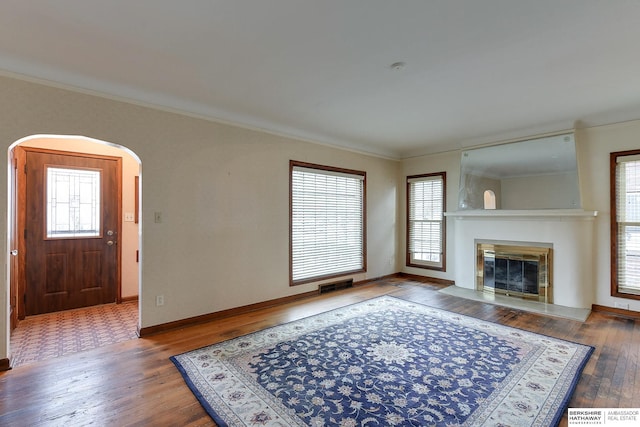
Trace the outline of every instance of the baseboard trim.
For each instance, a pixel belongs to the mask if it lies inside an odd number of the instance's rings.
[[[2,358],[4,359],[0,359],[0,371],[6,371],[11,369],[10,360],[7,358]]]
[[[317,290],[266,301],[202,315],[166,323],[137,329],[136,334],[141,338],[147,337],[156,334],[195,325],[243,314],[258,310],[296,301],[319,295]],[[397,277],[398,273],[387,275],[381,277],[368,279],[362,281],[354,282],[352,287],[359,287],[380,280],[390,278]]]
[[[137,331],[137,335],[142,338],[159,333],[218,320],[236,315],[244,314],[261,309],[296,301],[318,295],[317,290],[290,296],[271,300],[230,309],[220,311],[175,321],[148,327],[140,328]]]
[[[408,273],[400,272],[393,276],[400,278],[413,280],[418,282],[435,284],[444,285],[448,286],[455,285],[455,281],[427,276],[422,276]]]
[[[366,285],[376,281],[388,279],[396,277],[400,273],[394,273],[388,275],[371,278],[360,281],[354,282],[353,287]]]
[[[592,308],[592,312],[599,312],[613,314],[631,318],[636,319],[640,319],[640,312],[624,309],[610,307],[594,304],[593,303]]]
[[[135,296],[125,297],[121,298],[120,304],[121,303],[125,303],[138,302],[139,297],[137,295]]]
[[[266,301],[202,315],[148,327],[140,328],[136,331],[137,335],[142,338],[160,333],[230,317],[236,315],[244,314],[261,309],[297,301],[319,295],[317,290]],[[405,273],[394,273],[384,276],[367,279],[353,283],[353,287],[357,287],[365,285],[381,280],[392,278],[410,279],[418,282],[450,286],[456,283],[453,281],[409,274]],[[349,289],[344,289],[340,291],[345,291]]]

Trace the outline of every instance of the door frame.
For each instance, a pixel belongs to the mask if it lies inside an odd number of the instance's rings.
[[[9,154],[9,163],[11,171],[9,175],[10,179],[9,212],[7,219],[9,226],[9,238],[10,250],[9,261],[7,265],[10,270],[9,275],[9,281],[10,293],[9,291],[10,302],[9,306],[10,314],[9,318],[10,331],[16,328],[19,318],[19,308],[25,306],[18,303],[18,290],[19,278],[24,275],[23,265],[19,261],[19,257],[24,255],[18,251],[17,233],[18,225],[17,216],[19,203],[17,198],[21,196],[18,190],[18,160],[15,152],[12,149]]]
[[[122,234],[122,157],[102,155],[88,153],[32,147],[25,147],[18,145],[12,150],[17,163],[16,186],[18,193],[15,198],[17,217],[17,223],[15,240],[17,244],[18,256],[18,273],[16,291],[18,320],[23,320],[26,316],[25,304],[26,290],[26,277],[24,273],[27,267],[26,262],[26,243],[24,230],[26,226],[26,204],[27,206],[25,172],[27,152],[35,152],[60,155],[69,155],[80,157],[114,160],[118,162],[117,181],[117,200],[115,210],[117,216],[116,227],[118,239],[116,250],[116,303],[122,303],[122,246],[119,240]]]

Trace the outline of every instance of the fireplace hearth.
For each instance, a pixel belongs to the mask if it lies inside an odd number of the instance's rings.
[[[545,246],[495,243],[477,242],[477,289],[489,293],[495,293],[520,298],[535,300],[552,304],[553,298],[551,279],[551,261],[552,249]]]

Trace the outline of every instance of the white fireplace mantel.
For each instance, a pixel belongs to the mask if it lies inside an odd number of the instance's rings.
[[[594,296],[593,247],[594,225],[597,211],[588,211],[580,209],[542,209],[538,210],[475,210],[450,212],[445,215],[454,220],[455,257],[454,261],[456,286],[471,289],[476,287],[476,241],[520,242],[545,244],[553,248],[553,300],[555,304],[577,308],[591,308]]]
[[[558,219],[565,218],[574,219],[583,218],[587,219],[597,217],[598,211],[590,211],[579,209],[548,209],[526,210],[506,210],[496,209],[494,210],[466,210],[451,212],[446,212],[444,216],[462,219],[467,218],[478,218],[501,219],[513,218],[516,219],[540,218],[538,219],[554,218]]]

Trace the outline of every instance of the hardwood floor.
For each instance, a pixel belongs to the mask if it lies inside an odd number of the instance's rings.
[[[494,322],[556,337],[595,346],[595,351],[585,368],[569,407],[638,407],[640,400],[640,321],[594,312],[585,323],[535,314],[446,295],[437,292],[443,286],[394,278],[379,281],[352,289],[311,297],[307,299],[228,318],[112,345],[41,363],[22,366],[0,374],[0,426],[81,425],[147,426],[152,425],[193,426],[210,426],[215,425],[186,386],[180,374],[168,358],[173,355],[248,333],[385,294]],[[566,414],[560,425],[567,426]]]

